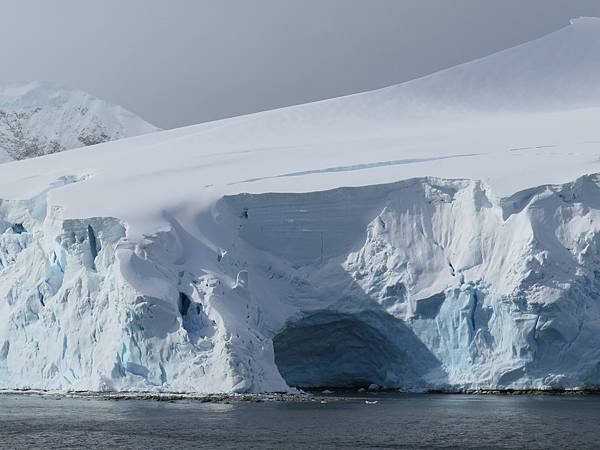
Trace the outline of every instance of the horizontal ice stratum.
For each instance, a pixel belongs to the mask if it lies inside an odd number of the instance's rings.
[[[416,80],[375,91],[131,138],[0,166],[0,387],[4,389],[181,391],[198,393],[289,391],[296,387],[358,387],[374,383],[383,387],[411,389],[514,389],[591,388],[600,383],[600,19],[585,18],[538,40]]]
[[[158,129],[121,107],[111,105],[84,92],[45,82],[0,83],[0,163],[39,156],[157,131]]]

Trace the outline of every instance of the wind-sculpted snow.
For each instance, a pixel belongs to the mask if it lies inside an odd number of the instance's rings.
[[[40,82],[6,83],[0,86],[0,162],[29,158],[58,152],[79,147],[93,145],[117,139],[158,131],[156,127],[149,124],[122,108],[110,105],[85,93]]]
[[[198,125],[2,165],[0,169],[0,355],[0,387],[70,390],[137,390],[207,392],[289,391],[292,387],[360,387],[372,384],[409,389],[532,388],[579,388],[600,386],[600,146],[598,142],[600,21],[583,19],[545,38],[419,80],[373,92]]]

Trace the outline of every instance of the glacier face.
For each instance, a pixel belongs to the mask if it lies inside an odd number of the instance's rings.
[[[86,93],[43,82],[36,81],[25,83],[8,83],[0,84],[0,162],[29,158],[58,152],[79,147],[93,145],[117,139],[158,131],[158,129],[121,107],[113,106]]]
[[[112,390],[128,389],[209,392],[287,391],[288,386],[312,387],[377,385],[406,388],[574,388],[600,384],[600,229],[600,176],[586,176],[566,185],[551,185],[520,192],[497,203],[489,198],[482,183],[468,180],[416,179],[385,185],[301,194],[246,194],[224,197],[213,209],[214,229],[204,242],[190,237],[174,218],[170,227],[139,242],[129,242],[125,225],[115,218],[64,219],[59,209],[46,207],[46,193],[28,201],[3,202],[0,207],[3,232],[0,236],[0,317],[0,387],[9,388]],[[190,253],[204,263],[190,271]]]
[[[294,387],[354,387],[370,385],[407,388],[580,388],[600,385],[600,246],[600,164],[598,150],[600,19],[585,19],[541,39],[413,82],[367,93],[136,137],[0,166],[0,387],[69,390],[143,390],[201,392],[246,392],[287,391]],[[516,67],[527,73],[524,78],[507,70]]]
[[[0,314],[3,318],[0,327],[0,388],[70,389],[103,391],[110,390],[168,390],[209,392],[263,390],[265,386],[276,386],[278,391],[286,388],[278,374],[240,373],[237,352],[232,351],[230,331],[210,302],[220,300],[224,293],[223,280],[209,273],[192,274],[177,269],[177,261],[184,249],[176,231],[163,232],[137,244],[128,242],[124,224],[113,218],[64,219],[60,208],[49,208],[46,201],[48,192],[26,201],[3,201],[0,205],[0,227],[5,230],[0,236],[0,295],[3,299]],[[259,358],[268,346],[267,342],[257,341],[251,349],[253,358]],[[74,176],[56,181],[51,189],[83,181]],[[261,378],[254,388],[248,383],[255,377]]]
[[[519,193],[498,203],[492,202],[479,182],[428,179],[412,180],[389,186],[335,191],[318,195],[302,194],[295,198],[268,198],[243,199],[249,217],[240,229],[240,238],[278,259],[268,267],[286,267],[284,274],[276,272],[276,278],[300,279],[304,288],[287,294],[286,307],[297,308],[298,319],[288,319],[280,335],[279,360],[292,381],[305,386],[335,386],[326,375],[350,363],[357,372],[356,384],[410,387],[524,388],[589,386],[599,384],[600,352],[597,329],[600,310],[598,302],[598,176],[589,176],[564,186],[546,186]],[[379,345],[359,337],[363,326],[383,336]],[[335,324],[351,320],[357,322],[340,332]],[[352,385],[352,367],[343,372]],[[364,375],[369,371],[360,365],[370,364],[370,379]],[[354,338],[364,343],[355,346]],[[388,357],[400,351],[402,356]]]

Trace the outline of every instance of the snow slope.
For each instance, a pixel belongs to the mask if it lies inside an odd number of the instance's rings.
[[[495,388],[586,387],[600,385],[600,175],[600,20],[586,18],[533,42],[414,81],[376,91],[162,132],[0,166],[0,281],[0,388],[252,392],[289,390],[290,386],[359,386],[375,383],[388,387]]]
[[[131,113],[118,106],[114,106],[83,92],[48,83],[36,81],[23,83],[12,82],[0,84],[0,162],[4,162],[28,158],[132,136],[158,131],[158,129]]]

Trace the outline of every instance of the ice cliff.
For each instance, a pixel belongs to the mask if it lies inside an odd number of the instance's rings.
[[[109,104],[81,91],[70,89],[49,83],[36,81],[20,83],[0,83],[0,162],[29,158],[133,136],[159,130],[123,108]]]
[[[210,392],[286,391],[293,387],[359,387],[371,384],[410,389],[435,388],[578,388],[600,386],[600,137],[596,128],[600,112],[600,20],[582,19],[546,37],[415,81],[377,91],[194,126],[3,165],[0,176],[0,387],[69,390],[144,390]]]

